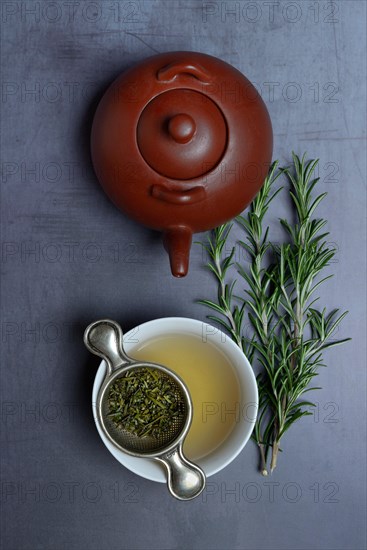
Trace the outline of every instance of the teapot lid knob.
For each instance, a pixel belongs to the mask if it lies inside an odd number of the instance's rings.
[[[180,113],[175,115],[169,120],[168,127],[168,131],[173,140],[178,143],[186,143],[190,141],[194,135],[196,130],[196,125],[194,120],[189,114]]]

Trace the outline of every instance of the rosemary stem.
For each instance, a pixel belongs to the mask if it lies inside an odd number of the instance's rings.
[[[275,440],[274,442],[273,440],[272,455],[270,469],[271,473],[273,472],[277,465],[277,461],[280,443],[280,440]]]
[[[260,451],[261,465],[260,469],[261,473],[264,477],[268,476],[268,472],[266,462],[265,451],[264,446],[262,443],[258,443],[259,451]]]

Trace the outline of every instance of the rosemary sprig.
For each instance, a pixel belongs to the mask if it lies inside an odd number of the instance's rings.
[[[221,314],[224,318],[221,318],[215,315],[208,315],[209,319],[213,320],[221,325],[226,329],[243,352],[245,349],[245,341],[241,333],[241,329],[243,320],[244,306],[240,307],[233,305],[233,292],[236,280],[230,285],[225,283],[226,275],[228,270],[234,263],[233,259],[235,252],[235,247],[232,248],[228,256],[224,256],[224,248],[227,242],[232,225],[228,223],[214,229],[207,244],[200,243],[206,251],[210,259],[207,266],[214,274],[217,280],[218,286],[218,292],[217,303],[207,300],[199,300],[200,303],[209,307],[216,312]]]
[[[236,280],[230,284],[226,282],[229,268],[234,265],[235,246],[227,256],[225,252],[232,225],[227,223],[213,231],[204,246],[209,256],[208,266],[215,274],[218,285],[218,303],[207,300],[199,301],[221,315],[208,315],[210,319],[219,322],[246,354],[251,362],[260,366],[260,372],[257,377],[259,392],[259,410],[253,437],[259,447],[262,475],[268,475],[267,460],[271,448],[270,471],[276,467],[282,437],[294,422],[311,413],[308,408],[315,405],[303,397],[305,393],[318,388],[310,387],[310,383],[317,374],[318,369],[323,366],[323,350],[349,340],[330,340],[333,334],[347,313],[339,315],[337,309],[328,314],[325,309],[320,310],[313,307],[318,298],[314,299],[314,293],[331,275],[320,278],[321,273],[335,255],[335,250],[327,245],[327,232],[322,233],[326,220],[313,218],[314,211],[327,193],[323,193],[312,199],[312,192],[319,179],[313,177],[318,160],[308,161],[293,154],[293,167],[278,170],[278,162],[274,162],[262,188],[254,200],[246,216],[238,216],[237,221],[244,233],[246,239],[238,241],[238,246],[250,256],[250,265],[236,263],[237,271],[247,285],[241,297],[232,295]],[[290,184],[289,193],[293,204],[296,221],[292,224],[286,219],[279,220],[285,231],[285,242],[279,245],[273,244],[269,239],[269,228],[263,228],[264,218],[269,206],[281,189],[272,193],[272,186],[281,174],[285,174]],[[243,334],[245,312],[249,320],[251,328],[251,339]]]

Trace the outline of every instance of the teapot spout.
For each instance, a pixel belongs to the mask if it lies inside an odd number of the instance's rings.
[[[189,257],[192,238],[192,230],[185,226],[170,227],[163,235],[163,243],[165,248],[169,255],[171,271],[173,276],[178,277],[183,277],[187,275],[189,264]]]

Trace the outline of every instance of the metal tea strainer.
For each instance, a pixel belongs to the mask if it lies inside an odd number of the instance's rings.
[[[183,454],[182,446],[191,424],[192,418],[192,403],[188,389],[180,377],[164,366],[148,362],[136,361],[128,356],[123,349],[123,334],[120,325],[110,319],[103,319],[90,324],[84,332],[84,342],[87,348],[94,354],[104,359],[107,365],[105,377],[98,393],[96,406],[98,423],[106,436],[116,448],[132,456],[155,459],[164,464],[167,472],[167,482],[169,490],[174,497],[181,500],[189,500],[199,495],[205,487],[205,475],[201,468],[187,460]],[[124,377],[127,371],[147,369],[155,370],[168,379],[171,386],[174,390],[179,412],[167,430],[157,438],[149,435],[140,437],[122,428],[118,428],[110,417],[108,399],[110,386],[119,378]]]

